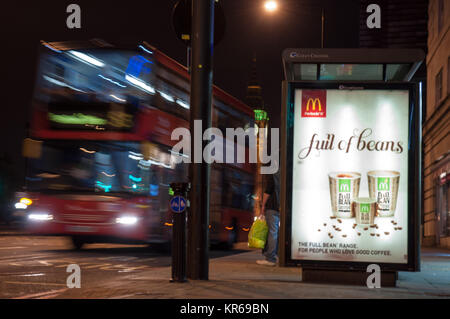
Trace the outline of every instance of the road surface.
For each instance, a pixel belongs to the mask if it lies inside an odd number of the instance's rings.
[[[81,267],[83,288],[101,285],[102,282],[108,282],[117,280],[122,276],[148,271],[154,268],[166,267],[171,265],[171,256],[154,250],[145,245],[90,244],[86,245],[81,251],[72,250],[72,245],[69,238],[61,237],[30,236],[12,231],[2,230],[0,234],[0,298],[17,298],[21,299],[36,298],[42,299],[51,298],[57,298],[68,290],[67,279],[72,273],[67,272],[67,267],[72,264],[77,264]],[[211,252],[211,258],[220,257],[239,252],[238,250],[230,251],[220,251],[216,250]]]

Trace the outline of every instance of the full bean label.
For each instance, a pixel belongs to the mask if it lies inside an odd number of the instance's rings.
[[[350,212],[351,186],[351,180],[349,179],[339,179],[339,187],[338,210],[341,212]]]
[[[390,182],[390,178],[384,177],[378,177],[377,180],[377,200],[379,207],[380,210],[385,211],[389,211],[390,209],[391,193]]]
[[[360,204],[361,222],[364,223],[366,223],[365,224],[370,222],[370,204],[366,203],[362,203]]]

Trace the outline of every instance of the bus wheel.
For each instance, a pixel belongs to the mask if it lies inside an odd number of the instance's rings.
[[[75,250],[81,250],[85,242],[81,237],[77,236],[72,236],[71,238],[73,246]]]

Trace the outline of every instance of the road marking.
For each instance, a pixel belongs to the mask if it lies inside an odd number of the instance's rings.
[[[47,259],[46,261],[50,263],[54,263],[61,264],[61,263],[74,264],[72,263],[81,264],[72,259],[62,258],[58,258],[60,259]]]
[[[103,270],[118,270],[120,268],[125,268],[127,267],[121,264],[117,264],[119,265],[114,265],[106,266],[106,265],[103,267],[99,269]],[[118,269],[115,269],[116,268]]]
[[[61,264],[54,267],[59,268],[70,266],[68,265],[72,264],[76,264],[80,266],[85,265],[90,265],[93,263],[85,262],[81,263],[74,261],[67,261],[63,260],[65,261],[52,261],[59,264]]]
[[[50,297],[49,295],[54,296],[52,295],[57,295],[67,290],[69,288],[63,288],[65,289],[53,290],[49,291],[40,293],[31,294],[13,298],[11,299],[27,299],[36,298],[41,299],[39,298],[40,296],[43,300],[46,296]]]
[[[0,276],[24,276],[30,273],[28,272],[10,272],[8,273],[0,273]]]
[[[52,294],[41,296],[43,297],[38,297],[35,299],[48,299],[52,298],[57,297],[60,295],[60,292]],[[64,292],[66,290],[65,288]]]
[[[18,260],[16,259],[20,259],[20,261],[32,261],[32,259],[42,258],[40,259],[42,259],[47,257],[48,259],[49,255],[19,255],[17,256],[11,256],[0,258],[0,261],[5,263],[10,261],[12,262]]]
[[[93,265],[85,267],[82,268],[84,269],[88,269],[99,268],[104,269],[101,267],[106,267],[112,265],[108,263],[106,264],[101,264]]]
[[[21,267],[22,265],[23,264],[15,263],[9,263],[8,265],[12,266],[16,266]]]
[[[124,272],[130,272],[141,269],[148,268],[148,266],[144,265],[145,266],[129,267],[123,270],[120,270],[118,271],[119,273]]]
[[[63,263],[60,265],[55,266],[55,268],[61,268],[69,266],[71,264],[76,264],[80,266],[85,265],[89,265],[93,264],[88,262],[80,263],[73,261],[56,261],[56,263]],[[83,268],[85,268],[84,266]]]
[[[40,285],[47,286],[45,285],[52,286],[66,286],[66,284],[53,283],[37,282],[27,282],[9,281],[4,281],[4,283],[12,284],[27,285]]]
[[[44,265],[47,266],[51,266],[54,264],[49,263],[46,261],[39,261],[39,263]]]

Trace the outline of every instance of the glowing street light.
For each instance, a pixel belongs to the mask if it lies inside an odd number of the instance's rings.
[[[272,0],[268,0],[270,1],[266,1],[264,5],[265,10],[269,12],[273,12],[277,9],[278,5],[276,1]]]

